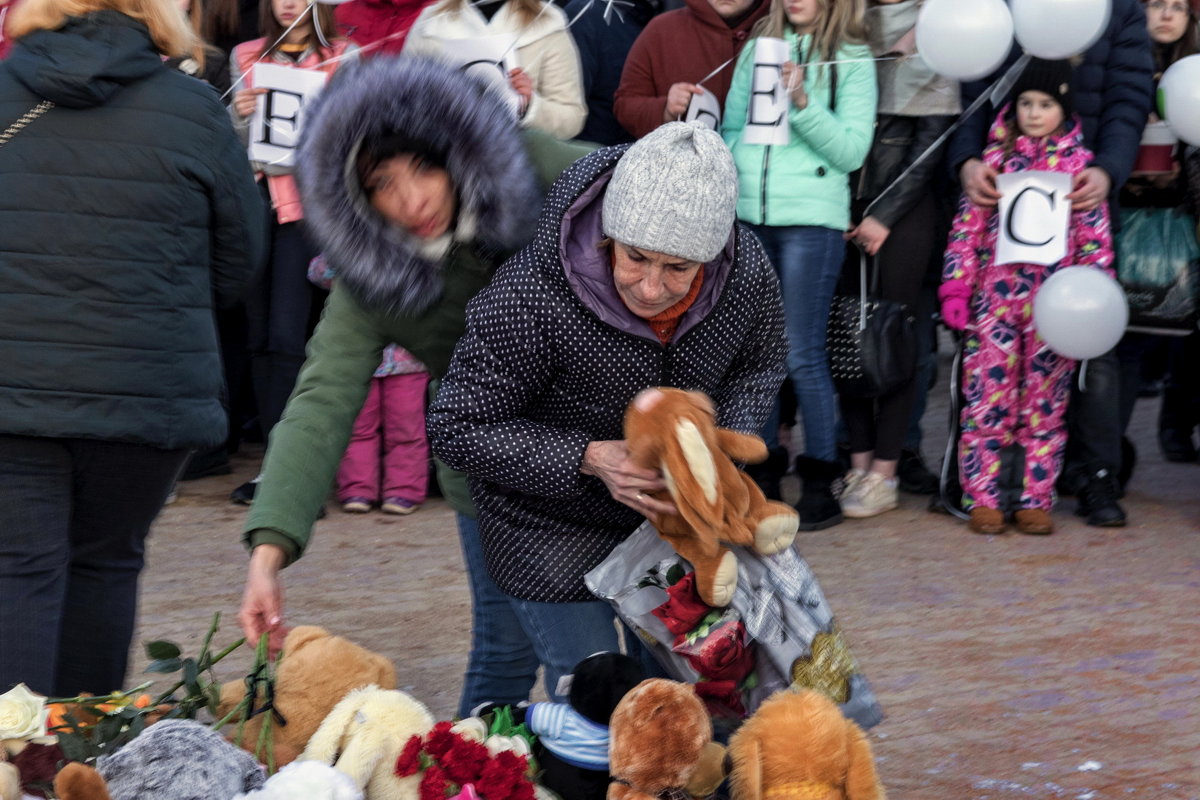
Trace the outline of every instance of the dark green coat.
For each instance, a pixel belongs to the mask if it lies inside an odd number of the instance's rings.
[[[213,297],[234,297],[248,285],[263,254],[263,213],[247,160],[216,93],[204,83],[165,67],[143,24],[117,12],[103,11],[71,20],[57,31],[37,31],[21,39],[0,67],[0,132],[45,98],[56,104],[0,148],[0,433],[134,442],[170,449],[209,446],[225,439],[226,420],[219,400],[222,378],[212,311]]]

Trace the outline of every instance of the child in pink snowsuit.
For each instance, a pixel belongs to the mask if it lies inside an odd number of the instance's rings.
[[[388,514],[408,514],[417,510],[427,497],[430,452],[425,427],[425,412],[429,375],[422,363],[398,345],[393,344],[384,349],[382,362],[374,374],[368,395],[354,425],[351,439],[339,467],[336,479],[336,495],[345,512],[364,513],[376,505]],[[323,256],[318,256],[309,264],[309,280],[328,290],[334,275]]]
[[[964,196],[952,228],[939,295],[945,324],[964,333],[962,388],[965,402],[961,417],[960,476],[972,531],[997,534],[1005,529],[999,486],[1001,449],[1016,442],[1024,450],[1024,475],[1016,524],[1023,533],[1050,533],[1055,481],[1061,468],[1066,436],[1064,419],[1075,362],[1051,351],[1037,333],[1033,323],[1033,298],[1046,278],[1064,266],[1087,265],[1110,271],[1113,255],[1109,217],[1106,203],[1089,212],[1071,211],[1067,257],[1050,267],[1023,263],[994,265],[999,216],[994,208],[977,207]],[[1013,88],[1014,101],[1001,110],[989,134],[983,161],[1000,173],[1036,170],[1078,174],[1090,165],[1093,154],[1083,146],[1080,123],[1072,111],[1069,86],[1071,72],[1068,62],[1033,59]]]

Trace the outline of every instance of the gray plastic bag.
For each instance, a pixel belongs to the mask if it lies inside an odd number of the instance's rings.
[[[767,697],[790,686],[796,661],[813,658],[813,643],[818,634],[837,639],[832,612],[809,565],[792,548],[773,556],[764,556],[746,548],[732,547],[738,562],[738,582],[734,597],[725,614],[739,617],[755,644],[756,682],[742,694],[747,713],[752,713]],[[652,611],[668,600],[666,576],[682,568],[684,575],[692,569],[647,522],[638,528],[601,563],[585,575],[585,582],[592,594],[611,603],[617,614],[638,636],[672,678],[694,684],[700,677],[685,657],[673,649],[676,637]],[[840,705],[844,714],[866,730],[882,721],[882,711],[867,679],[856,668],[848,680],[848,699]]]

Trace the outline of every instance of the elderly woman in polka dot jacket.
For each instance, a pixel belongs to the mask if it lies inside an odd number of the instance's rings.
[[[737,177],[731,156],[717,133],[683,123],[668,123],[633,145],[600,149],[569,168],[550,191],[534,241],[504,267],[467,308],[467,326],[427,419],[432,447],[448,465],[466,472],[476,506],[488,572],[511,602],[542,663],[549,695],[560,700],[559,679],[590,653],[617,648],[612,610],[590,596],[582,578],[651,513],[674,513],[674,508],[643,494],[664,487],[660,474],[632,466],[622,435],[623,412],[637,392],[657,384],[704,391],[714,399],[720,426],[756,433],[767,418],[785,374],[786,343],[779,285],[757,239],[735,221]]]

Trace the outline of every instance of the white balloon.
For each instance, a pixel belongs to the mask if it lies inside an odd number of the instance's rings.
[[[1003,0],[927,0],[920,10],[916,27],[916,39],[918,52],[927,65],[939,75],[963,81],[986,77],[1000,66],[1011,49],[1013,30],[1012,16]]]
[[[1098,357],[1112,349],[1122,337],[1128,323],[1128,304],[1123,290],[1115,280],[1099,269],[1082,266],[1071,266],[1058,271],[1044,282],[1035,296],[1033,312],[1035,330],[1053,351],[1067,358],[1080,360]]]
[[[1168,68],[1159,83],[1159,90],[1163,96],[1163,109],[1168,127],[1176,136],[1191,145],[1200,147],[1200,55],[1191,55],[1176,62]]]
[[[1111,13],[1111,0],[1010,0],[1016,39],[1028,54],[1048,60],[1060,60],[1085,51],[1099,39],[1108,26]]]

